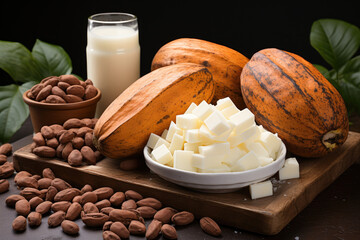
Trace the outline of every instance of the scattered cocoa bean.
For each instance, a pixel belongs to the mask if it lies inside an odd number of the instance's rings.
[[[112,196],[114,192],[112,188],[108,187],[102,187],[100,188],[99,188],[93,191],[97,196],[98,197],[98,201],[103,199],[107,199],[111,197]]]
[[[5,162],[4,164],[0,166],[0,179],[7,178],[11,177],[13,175],[14,171],[13,164],[9,162]]]
[[[148,226],[145,237],[149,240],[155,239],[159,234],[161,230],[162,224],[161,222],[155,219],[153,220],[152,220]]]
[[[29,202],[31,209],[34,209],[41,203],[45,201],[41,198],[37,196],[29,200]]]
[[[65,219],[72,220],[74,220],[79,217],[82,210],[82,206],[79,203],[75,202],[71,204],[66,213]]]
[[[103,240],[120,240],[120,237],[118,235],[111,231],[103,231],[102,236],[103,236]]]
[[[57,188],[54,186],[50,186],[48,189],[48,190],[45,196],[45,200],[48,201],[53,201],[55,196],[58,192]]]
[[[30,177],[23,177],[19,179],[18,178],[17,185],[19,187],[27,187],[38,188],[39,186],[38,181],[32,176]]]
[[[83,205],[83,209],[85,214],[92,213],[99,213],[99,210],[94,203],[88,202]]]
[[[112,210],[114,210],[114,208],[112,207],[105,207],[101,209],[100,212],[105,214],[108,215],[109,215]]]
[[[51,210],[54,212],[60,211],[67,212],[67,211],[71,204],[71,202],[67,201],[58,201],[60,202],[56,202],[51,205]]]
[[[74,138],[73,138],[71,142],[72,142],[73,148],[80,150],[84,145],[84,139],[81,137],[76,137]]]
[[[71,188],[71,185],[62,179],[58,178],[56,178],[52,180],[51,185],[52,186],[53,186],[59,191],[61,191],[68,188]]]
[[[55,195],[54,200],[55,202],[60,201],[72,201],[72,199],[76,196],[81,194],[79,189],[73,188],[67,188],[65,189],[60,191]]]
[[[15,208],[15,205],[17,201],[21,200],[25,200],[26,199],[22,196],[17,194],[13,194],[13,195],[8,196],[5,201],[6,205],[11,208]]]
[[[132,220],[129,225],[128,229],[129,229],[130,234],[135,235],[145,235],[146,231],[146,225],[141,222],[136,220]],[[111,231],[111,226],[110,229]]]
[[[161,232],[163,236],[167,239],[177,239],[177,234],[176,229],[172,226],[168,224],[164,224],[161,228]]]
[[[141,217],[146,218],[144,219],[149,219],[154,217],[155,213],[158,211],[153,208],[148,206],[141,206],[143,207],[138,207],[136,210],[140,213]]]
[[[190,224],[191,223],[194,221],[194,215],[191,213],[187,211],[181,211],[183,212],[179,212],[173,215],[171,219],[174,224],[177,225],[181,226]]]
[[[108,199],[104,199],[100,201],[95,203],[95,206],[98,208],[99,212],[102,208],[108,207],[112,206],[111,205],[110,201]]]
[[[87,184],[86,185],[85,184],[81,190],[81,194],[83,194],[87,192],[93,191],[93,189],[91,185]]]
[[[169,207],[166,207],[156,212],[155,216],[154,214],[154,219],[156,219],[160,221],[164,224],[169,223],[174,214],[178,213],[176,212],[178,211],[173,208]]]
[[[69,142],[74,138],[76,134],[72,131],[64,131],[59,138],[59,142],[63,144],[65,144]]]
[[[7,156],[3,154],[0,154],[0,165],[2,165],[7,162]]]
[[[49,216],[48,221],[48,223],[49,227],[56,227],[60,225],[65,218],[65,212],[63,211],[58,211]]]
[[[162,207],[162,203],[158,200],[154,198],[150,197],[146,197],[148,198],[144,198],[136,202],[138,206],[149,206],[157,210],[158,210]]]
[[[8,180],[4,179],[0,179],[0,194],[8,191],[9,189],[9,184]]]
[[[20,215],[21,216],[18,216],[13,220],[12,225],[13,230],[17,232],[22,232],[26,230],[26,219],[25,217]]]
[[[79,230],[80,230],[78,225],[74,222],[69,220],[63,220],[61,224],[62,229],[64,233],[71,235],[75,235],[78,234]]]
[[[59,146],[59,142],[58,142],[57,138],[53,137],[55,138],[53,138],[46,140],[46,145],[50,147],[55,149]]]
[[[130,233],[129,231],[123,223],[119,222],[114,222],[110,225],[109,230],[114,233],[122,239],[128,239],[130,235]]]
[[[10,156],[12,152],[12,145],[9,143],[4,143],[6,144],[2,144],[0,147],[0,154],[8,156]]]
[[[204,217],[200,219],[200,226],[203,231],[208,234],[216,237],[221,235],[222,232],[220,228],[216,222],[212,219],[209,217]]]
[[[42,178],[37,181],[38,183],[38,188],[41,189],[46,189],[50,187],[51,185],[52,179],[48,178]]]
[[[42,174],[43,178],[46,178],[55,179],[55,175],[51,169],[49,168],[45,168],[44,170],[43,168]]]
[[[30,209],[30,204],[26,199],[24,200],[25,199],[17,201],[15,205],[15,209],[18,214],[26,217],[30,212],[31,208]]]
[[[45,201],[41,203],[35,208],[35,211],[43,215],[49,212],[51,208],[52,204],[52,202],[50,201]]]
[[[124,201],[125,199],[125,194],[122,192],[118,192],[114,193],[110,198],[110,201],[112,205],[112,206],[116,207],[120,207]]]
[[[125,190],[125,195],[126,199],[132,199],[136,201],[143,199],[143,196],[137,192],[133,190],[127,190],[126,192]]]
[[[97,195],[93,192],[85,192],[81,197],[80,203],[83,205],[87,203],[87,202],[96,203],[98,199]]]
[[[122,204],[121,209],[135,209],[137,208],[137,204],[136,203],[133,199],[131,199],[124,201]]]
[[[101,213],[87,213],[82,214],[81,218],[84,224],[89,227],[103,227],[104,223],[108,221],[109,220],[109,216],[105,214]]]
[[[21,171],[17,173],[14,178],[14,181],[17,185],[17,181],[21,178],[26,177],[30,177],[33,175],[26,171]]]
[[[28,223],[30,227],[36,227],[40,225],[41,224],[42,216],[40,213],[36,212],[33,212],[29,213],[29,214],[27,218],[28,222]]]
[[[47,146],[38,146],[40,147],[36,147],[33,149],[33,153],[37,155],[38,156],[42,157],[51,158],[56,156],[56,152],[54,148]]]
[[[20,191],[20,195],[24,197],[27,200],[29,200],[34,197],[39,196],[39,197],[41,196],[41,192],[38,189],[30,187],[25,187],[24,189]]]

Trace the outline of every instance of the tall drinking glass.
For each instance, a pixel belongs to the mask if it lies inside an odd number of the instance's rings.
[[[102,93],[102,97],[97,106],[96,117],[100,116],[110,103],[130,85],[140,77],[140,51],[137,19],[135,15],[124,13],[101,13],[90,16],[88,20],[87,40],[88,40],[86,49],[87,55],[87,77],[93,81],[94,85],[100,89]]]

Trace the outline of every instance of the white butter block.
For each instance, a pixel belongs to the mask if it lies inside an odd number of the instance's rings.
[[[256,154],[251,151],[250,151],[242,157],[233,165],[232,170],[233,171],[244,171],[252,169],[254,169],[260,166],[260,162]]]
[[[155,146],[157,142],[161,137],[156,134],[152,133],[151,133],[146,145],[148,147],[152,149],[154,149]]]
[[[170,143],[161,137],[160,137],[155,145],[153,149],[155,149],[160,146],[163,145],[164,145],[168,148],[170,147]]]
[[[200,132],[199,129],[188,129],[190,130],[185,130],[184,135],[185,137],[185,141],[189,143],[197,143],[202,141],[202,137],[199,132]]]
[[[192,102],[188,108],[185,112],[184,114],[192,113],[192,111],[198,106],[196,104]]]
[[[231,134],[228,139],[229,144],[230,142],[231,147],[236,146],[247,141],[249,142],[257,140],[260,136],[260,131],[257,125],[253,124],[255,125],[253,125],[241,133],[233,132]]]
[[[182,136],[178,134],[174,134],[174,135],[172,139],[170,144],[169,149],[171,153],[172,154],[173,154],[175,150],[183,150],[184,140],[184,136]]]
[[[166,139],[167,133],[168,133],[168,129],[164,129],[164,130],[161,135],[162,138],[165,139]]]
[[[231,167],[242,157],[248,152],[246,152],[237,147],[233,147],[235,148],[231,148],[229,154],[224,158],[223,163],[224,163]]]
[[[227,141],[226,143],[217,143],[205,146],[199,146],[199,153],[207,157],[208,156],[213,156],[229,154],[230,152],[230,145]]]
[[[263,145],[261,143],[257,142],[245,142],[245,145],[249,151],[253,151],[258,157],[270,157],[269,153],[267,151]]]
[[[195,153],[199,153],[198,147],[201,146],[201,143],[184,143],[184,150],[187,151],[193,151]]]
[[[270,180],[267,181],[253,184],[250,185],[250,190],[251,198],[253,199],[264,198],[262,197],[272,196],[273,194],[273,188],[272,184]]]
[[[192,114],[184,114],[180,115],[177,115],[176,118],[176,125],[180,128],[184,130],[189,129],[197,129],[201,127],[202,122],[196,115]]]
[[[174,154],[173,158],[174,157],[173,167],[177,169],[179,169],[187,171],[196,172],[197,170],[193,165],[192,159],[193,155],[193,152],[191,151],[177,150],[175,150]]]
[[[205,156],[201,154],[193,154],[193,159],[192,157],[193,165],[193,166],[199,169],[204,169],[202,170],[209,169],[213,169],[218,168],[222,166],[222,162],[224,157],[224,155],[210,156]]]
[[[221,164],[221,165],[215,168],[204,169],[200,169],[199,167],[198,171],[200,173],[218,173],[229,172],[231,171],[230,167],[225,164]]]
[[[233,123],[235,127],[237,132],[241,132],[246,129],[250,127],[255,124],[255,118],[254,114],[248,109],[246,108],[233,115],[229,118],[231,123]]]
[[[225,118],[230,119],[230,117],[237,113],[241,112],[240,111],[235,105],[232,105],[222,110],[221,111],[221,112]]]
[[[276,135],[278,134],[274,134],[268,131],[265,131],[260,133],[259,140],[266,149],[271,157],[275,159],[278,152],[281,146],[281,139]]]
[[[285,163],[283,167],[279,171],[279,179],[282,180],[288,179],[299,178],[300,176],[299,164],[298,163],[296,159],[297,158],[289,158],[285,160]]]
[[[210,114],[210,116],[205,119],[204,122],[208,128],[213,134],[218,136],[232,129],[231,128],[230,124],[227,121],[225,117],[220,113],[218,111],[214,111],[214,112]]]
[[[172,120],[170,124],[170,125],[166,138],[167,141],[171,142],[172,138],[173,138],[174,134],[183,135],[183,130],[178,127]]]
[[[261,166],[265,166],[273,162],[274,160],[273,158],[267,157],[260,157],[258,158]]]
[[[236,107],[235,105],[229,97],[225,97],[227,98],[219,99],[217,102],[216,109],[220,111],[226,108],[231,106],[235,106]]]
[[[213,112],[213,109],[204,99],[197,107],[196,106],[192,112],[192,114],[196,115],[197,117],[203,121],[204,120]]]
[[[152,151],[151,154],[154,160],[162,164],[166,164],[172,161],[172,155],[170,151],[165,145],[161,145]]]

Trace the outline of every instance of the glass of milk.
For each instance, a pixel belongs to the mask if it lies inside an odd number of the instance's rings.
[[[93,81],[94,85],[102,91],[102,97],[97,106],[96,117],[99,117],[111,102],[118,96],[130,85],[140,77],[140,49],[138,33],[138,25],[136,16],[126,13],[101,13],[90,16],[88,20],[87,41],[87,78]]]

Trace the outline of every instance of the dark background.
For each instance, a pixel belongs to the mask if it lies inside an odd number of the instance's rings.
[[[335,18],[347,21],[360,27],[360,20],[358,7],[345,1],[339,1],[335,4],[328,1],[314,1],[310,4],[289,1],[285,4],[269,1],[263,2],[255,1],[117,1],[96,0],[98,1],[47,1],[40,4],[33,1],[8,1],[0,6],[0,40],[20,42],[31,50],[37,38],[43,41],[62,46],[72,59],[74,73],[86,79],[86,43],[87,17],[93,14],[103,12],[126,12],[135,14],[138,18],[140,35],[141,55],[141,76],[149,72],[152,58],[161,46],[172,40],[183,37],[199,38],[227,46],[240,52],[249,58],[256,52],[264,48],[274,47],[296,53],[313,63],[326,64],[310,45],[309,36],[312,23],[316,20],[323,18]],[[11,80],[8,75],[0,71],[0,85],[10,84]]]

